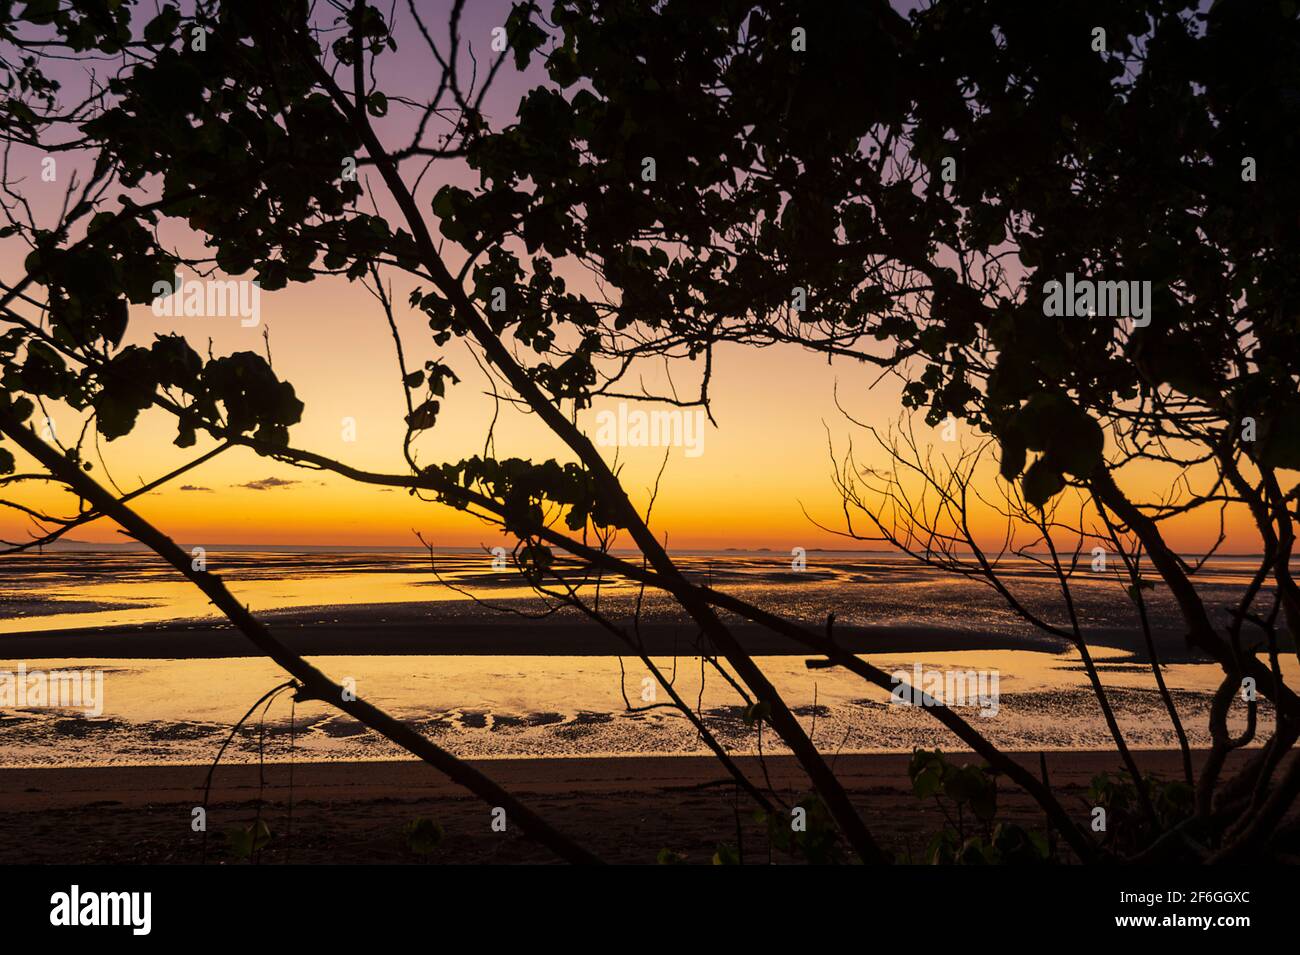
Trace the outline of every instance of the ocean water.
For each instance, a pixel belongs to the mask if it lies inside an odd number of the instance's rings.
[[[207,763],[254,701],[286,678],[273,663],[260,658],[123,660],[11,659],[3,652],[5,635],[162,624],[182,627],[217,618],[194,588],[147,554],[116,552],[31,555],[0,561],[0,674],[26,669],[103,672],[101,710],[0,704],[0,766]],[[1107,749],[1111,742],[1077,651],[1062,643],[1045,645],[985,586],[945,576],[890,554],[811,554],[805,572],[793,572],[782,554],[686,554],[680,561],[691,575],[765,607],[816,624],[834,611],[838,625],[969,634],[969,649],[909,652],[906,640],[866,659],[888,671],[967,674],[997,681],[993,707],[975,694],[951,702],[987,737],[1009,749]],[[639,659],[605,655],[371,655],[319,657],[313,661],[336,680],[354,679],[358,692],[458,755],[477,758],[697,753],[707,750],[686,717],[671,708]],[[273,620],[424,615],[440,626],[495,619],[502,608],[536,613],[541,603],[510,574],[492,570],[490,555],[421,552],[210,551],[209,564],[251,608]],[[907,706],[842,669],[810,669],[801,655],[757,658],[820,747],[829,752],[909,751],[914,746],[961,748],[922,706]],[[1136,640],[1134,611],[1118,581],[1082,566],[1072,583],[1081,618],[1125,736],[1137,749],[1174,746],[1172,729]],[[402,759],[404,753],[344,714],[317,702],[294,703],[286,693],[238,731],[225,759],[235,761]],[[744,722],[744,702],[723,675],[731,671],[687,651],[653,660],[727,748],[739,753],[780,752],[779,740]],[[1157,590],[1150,598],[1168,683],[1194,744],[1205,745],[1205,713],[1219,670],[1180,650],[1178,620],[1167,595]],[[1062,620],[1058,582],[1031,560],[1007,565],[1007,578],[1027,605],[1055,621]],[[1249,577],[1251,562],[1226,558],[1204,568],[1200,586],[1214,607],[1231,600]],[[601,582],[602,610],[618,619],[635,613],[638,591],[624,581]],[[644,621],[674,621],[682,616],[670,600],[648,594],[641,609]],[[988,649],[990,634],[1026,638],[1024,649]],[[1282,661],[1289,678],[1300,676],[1291,652]],[[1230,722],[1243,726],[1245,708],[1237,706]]]

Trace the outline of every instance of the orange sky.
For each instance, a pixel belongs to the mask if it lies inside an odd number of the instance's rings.
[[[852,545],[812,526],[802,508],[823,522],[839,527],[839,501],[830,480],[828,434],[841,452],[851,435],[861,450],[871,441],[844,419],[833,400],[837,385],[842,403],[857,417],[883,427],[899,417],[898,384],[888,379],[869,389],[879,370],[788,349],[747,350],[731,347],[717,353],[712,391],[718,428],[708,428],[700,457],[672,449],[652,524],[673,546],[685,548],[840,547]],[[496,541],[490,529],[447,508],[321,474],[270,463],[242,450],[227,453],[137,503],[141,511],[186,544],[269,543],[414,545],[416,529],[437,545],[470,545]],[[293,443],[371,470],[404,471],[400,450],[405,409],[385,318],[362,287],[332,278],[261,295],[261,325],[268,329],[277,374],[293,383],[306,404],[304,420],[290,432]],[[418,443],[421,462],[454,461],[480,452],[493,411],[482,374],[461,346],[454,343],[443,353],[429,343],[424,318],[403,305],[415,281],[398,275],[393,292],[409,364],[443,356],[464,383],[452,389],[437,426]],[[174,424],[161,412],[146,414],[134,434],[104,447],[108,470],[124,489],[165,472],[210,446],[182,451],[171,446]],[[148,343],[154,334],[181,329],[201,352],[210,338],[215,353],[263,349],[263,327],[244,328],[237,318],[160,318],[141,306],[132,310],[131,341]],[[506,407],[496,427],[497,456],[570,458],[539,422]],[[15,154],[11,159],[36,207],[56,211],[67,181],[42,184],[38,156]],[[625,483],[642,502],[663,457],[657,449],[624,449]],[[1175,546],[1190,550],[1206,546],[1217,536],[1217,513],[1189,517],[1169,533]],[[509,76],[488,103],[488,115],[507,121],[526,82]],[[465,34],[487,36],[508,4],[469,5]],[[1128,486],[1137,497],[1152,497],[1169,486],[1171,474],[1153,470]],[[0,243],[0,268],[11,281],[26,251],[12,239]],[[22,539],[30,525],[10,511],[0,512],[0,535]],[[424,204],[443,181],[469,178],[455,168],[426,178],[419,195]],[[102,522],[75,531],[78,540],[121,539]],[[400,46],[395,71],[416,76],[410,47]],[[298,482],[260,490],[239,486],[267,478]],[[1237,532],[1229,542],[1240,550],[1256,550],[1252,535]],[[77,424],[66,409],[54,415],[63,435]],[[356,419],[357,441],[343,441],[344,418]],[[396,139],[404,122],[396,109],[385,122]],[[698,369],[687,365],[677,385],[687,389]],[[978,519],[979,531],[995,534],[995,521]],[[592,435],[596,424],[589,412],[580,421]],[[1245,528],[1245,514],[1233,514],[1232,527]],[[880,454],[859,463],[883,465]],[[52,491],[37,499],[50,504]]]
[[[793,348],[747,349],[732,346],[722,349],[715,363],[713,412],[719,427],[707,427],[699,457],[671,448],[652,524],[680,548],[804,548],[862,546],[820,531],[803,512],[832,527],[841,527],[839,498],[832,484],[828,438],[841,455],[851,437],[862,465],[884,467],[886,457],[835,407],[835,393],[855,417],[883,428],[899,418],[898,385],[889,378],[870,388],[879,371],[838,359],[834,364]],[[324,474],[276,464],[239,448],[211,461],[137,503],[144,514],[186,545],[232,543],[414,545],[416,529],[437,545],[473,546],[497,541],[491,529],[449,508]],[[278,374],[294,383],[307,406],[302,423],[290,430],[292,442],[361,468],[401,473],[404,404],[385,320],[363,288],[330,279],[262,296],[261,309]],[[450,390],[437,426],[416,445],[420,462],[447,462],[479,453],[494,409],[482,374],[461,347],[453,345],[442,353],[463,382]],[[170,445],[175,428],[169,415],[151,411],[129,437],[102,446],[109,471],[123,489],[167,471],[212,446],[181,450]],[[141,307],[133,311],[132,339],[144,341],[179,325],[199,348],[211,337],[215,353],[262,348],[262,328],[242,328],[237,318],[159,318]],[[495,430],[498,456],[571,458],[538,420],[504,405]],[[618,453],[633,500],[644,501],[665,452],[654,448],[624,448]],[[1172,535],[1176,547],[1201,548],[1217,536],[1217,513],[1185,519]],[[423,338],[424,319],[399,305],[399,323],[411,361],[439,355]],[[112,527],[101,521],[74,533],[79,540],[119,540]],[[1169,483],[1169,475],[1152,474],[1148,481],[1127,482],[1135,492],[1152,494]],[[6,514],[0,519],[5,537],[21,536],[23,523]],[[975,525],[988,538],[996,536],[1002,524],[986,514]],[[297,482],[259,490],[240,486],[267,478]],[[344,418],[356,419],[356,441],[344,441]],[[594,437],[596,418],[587,411],[579,421]],[[918,420],[918,435],[933,442],[939,437]],[[1249,534],[1240,534],[1241,549],[1253,549]],[[961,426],[960,438],[978,440]],[[394,289],[400,304],[407,288]]]

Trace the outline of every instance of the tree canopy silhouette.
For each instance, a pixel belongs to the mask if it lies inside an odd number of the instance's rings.
[[[1194,819],[1153,825],[1141,853],[1181,826],[1192,858],[1259,852],[1300,791],[1300,767],[1278,768],[1300,734],[1300,703],[1280,675],[1278,607],[1296,643],[1300,600],[1290,569],[1297,495],[1279,472],[1300,467],[1296,143],[1300,103],[1300,31],[1293,3],[1102,0],[1092,3],[943,0],[904,16],[886,2],[650,4],[622,0],[516,4],[501,28],[507,43],[479,63],[459,29],[464,3],[453,2],[439,37],[413,2],[393,16],[368,3],[205,2],[150,14],[107,0],[49,0],[6,11],[0,23],[5,148],[83,158],[90,172],[70,188],[56,223],[39,221],[12,178],[5,181],[6,242],[25,247],[22,266],[0,291],[0,429],[90,503],[65,519],[13,504],[52,526],[31,547],[105,513],[125,524],[129,501],[97,492],[80,446],[44,451],[25,425],[45,402],[63,402],[107,441],[128,434],[146,408],[174,415],[177,445],[245,446],[280,460],[423,492],[498,524],[519,540],[518,565],[535,585],[601,619],[554,571],[555,550],[672,594],[748,691],[753,719],[771,725],[800,762],[838,830],[863,861],[888,859],[795,716],[728,624],[736,616],[766,626],[881,687],[890,676],[836,645],[829,628],[779,617],[686,579],[576,417],[602,395],[707,407],[715,353],[720,344],[800,346],[904,377],[904,404],[935,424],[952,414],[998,442],[1002,479],[1016,482],[1031,519],[1071,490],[1085,494],[1118,536],[1131,534],[1177,599],[1193,644],[1224,668],[1210,788],[1229,749],[1225,711],[1245,678],[1277,707],[1275,734],[1216,804],[1208,790]],[[407,407],[406,474],[369,474],[291,441],[304,406],[263,354],[204,355],[180,334],[124,345],[132,305],[149,304],[180,267],[254,277],[267,292],[323,278],[369,283],[392,324],[391,282],[427,319],[429,336],[410,366],[397,340]],[[510,395],[566,444],[571,460],[537,462],[485,454],[456,462],[418,463],[417,436],[436,428],[445,392],[459,383],[438,353],[453,337],[471,345]],[[1169,517],[1227,502],[1250,508],[1265,552],[1257,579],[1225,627],[1218,625],[1160,528]],[[935,719],[1035,798],[1079,859],[1103,854],[1045,784],[989,744],[950,708],[935,708]],[[1050,315],[1047,286],[1068,279],[1148,286],[1148,314]],[[1123,468],[1143,458],[1187,469],[1181,498],[1137,503],[1123,489]],[[531,67],[537,77],[506,122],[486,114],[483,99],[499,71]],[[639,368],[664,358],[696,369],[691,395],[633,391]],[[377,66],[401,44],[424,50],[434,79],[397,89]],[[59,58],[112,63],[112,75],[68,101]],[[181,222],[205,243],[202,255],[182,255],[158,235],[167,222]],[[619,560],[608,551],[615,531],[630,536],[645,562]],[[21,483],[16,456],[0,447],[0,472]],[[1272,615],[1253,606],[1268,582],[1277,598]],[[399,108],[408,125],[397,142],[385,120]],[[543,833],[567,858],[583,858],[562,836]],[[467,168],[478,180],[470,186],[440,172]],[[1258,627],[1265,643],[1242,643],[1245,622]],[[136,523],[134,531],[165,550],[157,531]],[[324,680],[277,655],[304,682]]]

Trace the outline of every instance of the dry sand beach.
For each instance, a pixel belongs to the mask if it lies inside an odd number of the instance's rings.
[[[414,762],[301,764],[287,765],[224,767],[214,775],[207,862],[247,864],[232,858],[220,833],[263,819],[272,833],[260,863],[550,863],[554,855],[516,832],[492,833],[488,808],[425,765]],[[768,836],[741,799],[739,813],[733,785],[707,756],[490,760],[475,764],[566,832],[577,834],[606,861],[653,864],[660,848],[683,854],[685,863],[709,863],[720,842],[742,845],[747,861],[789,861],[778,849],[769,853]],[[202,837],[190,829],[192,808],[201,804],[207,766],[68,769],[0,769],[0,864],[54,862],[73,857],[92,863],[139,862],[193,864],[204,860]],[[842,755],[834,765],[871,830],[901,860],[920,858],[929,836],[945,823],[934,802],[918,800],[908,787],[906,754]],[[1114,754],[1055,752],[1046,757],[1049,774],[1064,806],[1086,819],[1088,781],[1098,772],[1117,770]],[[1030,828],[1042,828],[1042,810],[1005,782],[999,788],[1003,817]],[[427,858],[410,851],[405,826],[420,817],[435,820],[446,833],[440,848]],[[774,789],[793,804],[804,791],[790,758],[773,756],[767,762]],[[1143,770],[1173,777],[1178,771],[1178,754],[1166,751],[1138,753]],[[1038,772],[1038,754],[1016,754],[1016,759]],[[754,758],[741,758],[743,768],[762,774]]]

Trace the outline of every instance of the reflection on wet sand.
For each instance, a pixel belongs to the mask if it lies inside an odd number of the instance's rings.
[[[619,685],[638,706],[647,672],[638,660],[604,656],[546,657],[442,656],[330,656],[315,661],[335,679],[354,678],[359,693],[459,754],[469,757],[569,756],[705,753],[705,749],[684,717],[668,708],[628,712]],[[256,699],[284,678],[269,660],[242,658],[207,660],[82,661],[79,666],[105,669],[104,713],[98,719],[53,710],[10,710],[0,718],[0,766],[201,763],[210,760],[230,728]],[[962,711],[989,739],[1010,750],[1106,749],[1112,744],[1076,655],[1022,651],[963,651],[925,655],[926,668],[997,671],[1001,690],[997,716],[985,718],[972,708]],[[889,695],[841,669],[808,669],[799,656],[763,657],[759,661],[821,747],[830,752],[898,752],[917,746],[956,748],[923,708],[892,704]],[[283,696],[261,721],[245,726],[225,758],[234,761],[284,760],[355,760],[401,758],[404,754],[350,718],[317,701],[293,704]],[[743,705],[723,679],[693,656],[655,660],[728,747],[743,753],[759,752],[757,732],[743,720]],[[1177,745],[1145,665],[1107,662],[1105,680],[1120,723],[1133,747],[1156,749]],[[1169,667],[1165,675],[1188,727],[1205,727],[1204,711],[1218,682],[1213,666],[1181,664]],[[870,660],[888,671],[913,669],[916,655],[880,655]],[[781,751],[769,732],[762,742],[763,752]],[[33,666],[67,666],[66,661],[34,661]],[[1193,734],[1193,746],[1209,743]]]
[[[641,704],[646,670],[626,649],[568,608],[540,622],[499,611],[545,609],[512,572],[494,569],[487,553],[349,552],[215,549],[207,564],[289,644],[338,679],[353,677],[361,694],[465,757],[696,753],[706,751],[686,718],[668,707],[629,711],[624,698]],[[285,677],[212,612],[197,590],[146,553],[120,550],[21,555],[0,560],[0,670],[44,665],[105,670],[104,712],[95,718],[51,708],[0,708],[0,765],[90,765],[206,762],[249,704]],[[964,713],[993,741],[1008,749],[1104,749],[1112,745],[1076,653],[1065,641],[1038,633],[1009,611],[992,590],[885,553],[808,553],[807,570],[793,571],[787,558],[773,553],[686,554],[679,559],[688,575],[820,629],[833,611],[837,640],[887,671],[932,668],[997,674],[997,714]],[[827,752],[897,752],[948,741],[925,709],[890,703],[890,695],[837,668],[808,668],[802,649],[749,625],[736,632]],[[1072,581],[1076,605],[1118,717],[1132,747],[1153,749],[1175,745],[1168,718],[1157,695],[1132,606],[1114,575],[1080,573]],[[639,607],[647,650],[728,748],[745,753],[780,749],[743,720],[744,701],[699,655],[711,651],[671,599],[649,592]],[[324,760],[398,759],[401,753],[332,707],[280,697],[261,726],[244,726],[227,759]],[[1208,725],[1203,713],[1220,678],[1217,668],[1189,651],[1170,595],[1157,589],[1148,596],[1155,641],[1188,730]],[[1009,560],[1003,570],[1025,606],[1049,619],[1060,619],[1058,584],[1038,563]],[[1241,591],[1255,562],[1228,558],[1209,562],[1198,577],[1208,606],[1227,604]],[[638,608],[636,587],[606,576],[601,582],[601,607],[609,617],[630,621]],[[1282,665],[1291,676],[1297,661],[1287,652]],[[584,567],[566,569],[574,581],[584,580]]]

